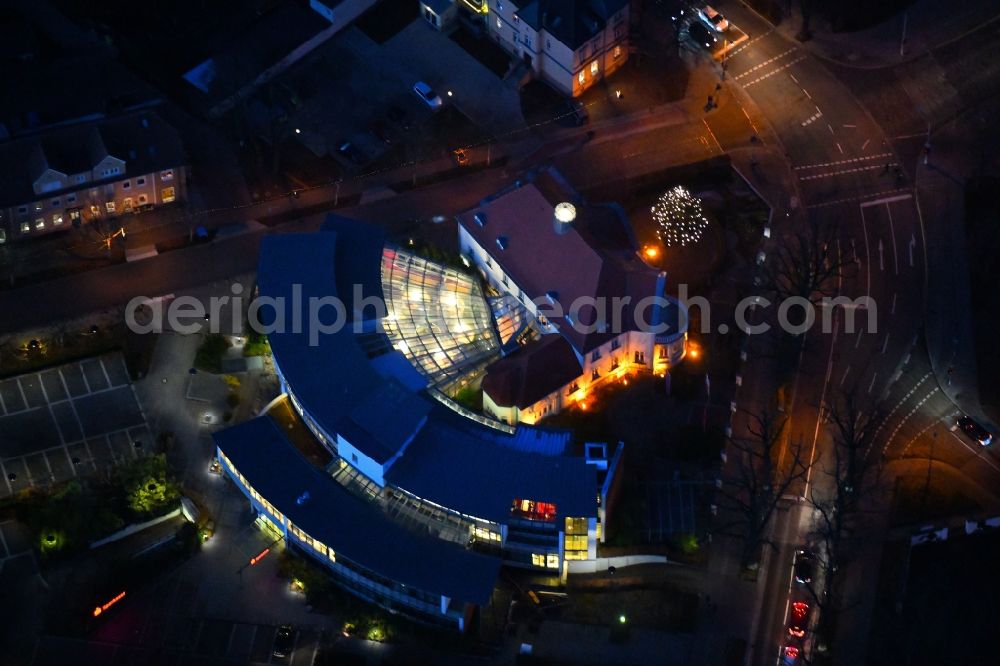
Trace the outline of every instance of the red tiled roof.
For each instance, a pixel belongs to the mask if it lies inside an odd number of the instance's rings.
[[[498,406],[525,408],[529,406],[578,377],[582,370],[580,363],[569,342],[558,334],[550,334],[530,343],[523,348],[489,366],[482,382],[482,389]]]
[[[611,298],[630,296],[632,305],[641,299],[655,294],[657,273],[638,259],[621,221],[611,208],[577,205],[577,218],[572,228],[563,234],[556,234],[553,223],[555,201],[546,197],[533,182],[517,188],[459,216],[458,221],[494,259],[508,276],[533,300],[544,299],[551,291],[556,294],[563,309],[567,314],[578,297],[607,298],[607,319],[611,318]],[[581,354],[587,353],[613,337],[610,333],[585,333],[576,329],[564,318],[551,318],[563,334]],[[584,308],[578,314],[578,324],[593,325],[598,318],[592,308]],[[624,330],[635,328],[631,315],[632,308],[626,306],[622,324]],[[479,225],[473,218],[478,212],[485,215],[485,225]],[[498,237],[504,237],[504,250],[497,245]]]

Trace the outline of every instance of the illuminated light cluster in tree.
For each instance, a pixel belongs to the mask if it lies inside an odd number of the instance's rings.
[[[663,194],[651,208],[653,218],[658,226],[656,233],[661,242],[668,247],[684,246],[695,243],[701,238],[709,223],[703,211],[701,201],[682,186],[677,186]]]

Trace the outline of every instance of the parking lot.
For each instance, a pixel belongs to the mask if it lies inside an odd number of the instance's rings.
[[[32,486],[59,482],[134,458],[140,451],[152,449],[152,439],[121,354],[114,353],[0,381],[0,467],[4,476],[0,486],[0,497],[5,497]]]

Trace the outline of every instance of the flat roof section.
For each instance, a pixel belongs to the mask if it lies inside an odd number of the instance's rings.
[[[464,549],[435,538],[416,535],[389,521],[376,504],[360,500],[300,455],[271,418],[262,416],[244,423],[212,434],[215,443],[254,489],[296,526],[334,551],[336,555],[400,583],[461,602],[484,604],[490,600],[501,563],[499,559]],[[296,501],[308,492],[308,498],[301,504]]]

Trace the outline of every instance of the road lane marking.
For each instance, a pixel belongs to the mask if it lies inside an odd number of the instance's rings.
[[[850,366],[846,366],[842,377],[839,385],[842,387],[848,375],[850,370]]]
[[[738,80],[788,55],[796,50],[796,47],[792,47],[778,55],[762,62],[748,70],[740,74],[733,77],[733,80]]]
[[[882,450],[882,455],[885,456],[887,450],[890,445],[899,431],[908,420],[929,400],[940,390],[939,387],[934,387],[931,391],[918,402],[899,422],[888,438]]]
[[[890,314],[894,314],[895,312],[897,300],[897,293],[895,292],[894,291],[893,296],[892,305]]]
[[[843,127],[846,128],[856,128],[856,125],[854,124],[843,124]]]
[[[864,150],[866,149],[870,142],[870,139],[867,139],[862,146],[861,149]]]
[[[899,271],[897,247],[892,216],[891,213],[891,209],[888,203],[886,203],[886,208],[892,240],[895,275],[899,275]]]
[[[802,56],[794,60],[753,80],[741,85],[745,89],[773,76],[805,59],[807,56]]]
[[[726,152],[723,150],[714,133],[707,122],[707,120],[703,118],[703,122],[710,135],[718,148],[720,153]]]
[[[812,98],[811,96],[806,89],[802,89],[808,99],[812,100]]]
[[[837,141],[836,145],[840,153],[840,154],[844,154],[844,151],[840,143],[838,142]]]
[[[806,176],[800,176],[799,179],[804,181],[809,180],[814,180],[848,174],[870,171],[885,168],[880,165],[870,165],[868,166],[861,166],[852,168]]]
[[[834,131],[831,124],[828,123],[828,128],[832,136],[833,134],[834,136]]]
[[[861,204],[861,208],[891,203],[899,201],[908,200],[912,198],[912,194],[909,193],[905,194],[901,194],[897,196],[886,197],[868,201]]]
[[[885,356],[886,352],[890,336],[888,332],[882,346],[881,354]]]
[[[898,189],[888,190],[876,193],[865,194],[857,196],[847,197],[840,199],[813,204],[806,206],[807,209],[814,209],[845,204],[845,203],[858,202],[866,197],[883,195],[902,192],[910,192],[910,190],[904,188],[902,189]]]
[[[874,386],[877,379],[878,373],[876,372],[873,376],[868,391],[870,395],[872,391]]]
[[[801,126],[805,127],[811,124],[817,120],[823,115],[820,109],[816,106],[817,112],[808,118],[804,121],[802,121]]]
[[[821,168],[864,162],[886,157],[892,157],[892,153],[883,153],[840,160],[830,162],[810,164],[794,166],[793,170],[801,170]]]
[[[871,265],[870,246],[868,238],[866,221],[864,214],[864,208],[861,206],[861,217],[865,243],[866,253],[866,297],[870,297],[871,277]]]

